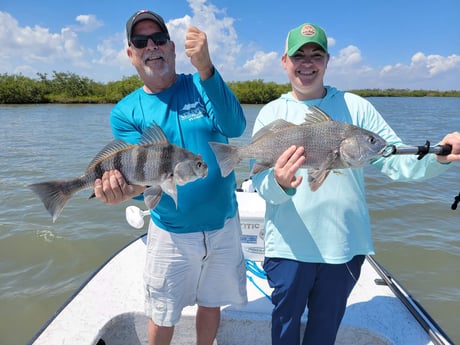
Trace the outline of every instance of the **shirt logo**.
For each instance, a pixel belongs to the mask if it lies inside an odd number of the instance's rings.
[[[181,120],[185,120],[192,121],[203,117],[206,111],[205,112],[205,107],[202,105],[200,101],[197,101],[193,103],[185,104],[183,108],[179,110],[179,116]]]

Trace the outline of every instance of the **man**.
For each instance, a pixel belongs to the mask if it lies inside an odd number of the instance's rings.
[[[132,15],[126,25],[128,45],[127,54],[145,85],[122,99],[113,109],[111,115],[111,125],[115,137],[133,143],[138,142],[145,128],[157,123],[162,128],[170,142],[202,156],[208,167],[208,176],[178,188],[178,206],[168,195],[164,195],[158,204],[151,212],[151,220],[148,233],[147,257],[144,275],[146,294],[146,312],[150,318],[148,333],[150,345],[171,344],[175,325],[179,320],[183,308],[188,305],[198,304],[196,319],[197,345],[211,345],[216,335],[220,319],[220,306],[228,304],[243,304],[247,302],[244,260],[240,242],[240,225],[237,212],[235,175],[221,178],[217,163],[208,142],[213,141],[228,142],[228,137],[241,136],[246,124],[242,109],[236,97],[227,86],[213,65],[209,53],[206,34],[193,26],[188,29],[185,40],[186,53],[197,72],[193,75],[177,74],[175,70],[175,45],[161,16],[151,11],[141,10]],[[146,187],[128,185],[119,171],[111,171],[95,182],[95,196],[106,204],[116,204],[140,195]]]
[[[317,191],[313,193],[309,188],[307,170],[301,167],[309,153],[302,147],[292,146],[281,155],[273,168],[259,173],[252,177],[254,187],[266,201],[265,230],[265,257],[264,266],[270,286],[274,288],[272,295],[274,307],[272,315],[272,345],[298,345],[300,341],[300,320],[306,306],[308,306],[308,318],[302,344],[333,345],[345,310],[348,297],[358,279],[365,255],[374,253],[370,230],[370,221],[365,196],[363,169],[342,169],[336,173],[331,172]],[[356,95],[323,84],[329,57],[326,33],[317,25],[305,23],[288,32],[285,51],[281,60],[292,87],[292,91],[269,103],[262,108],[255,122],[253,133],[277,119],[283,119],[296,124],[302,123],[310,106],[316,106],[330,115],[334,120],[353,124],[371,131],[383,137],[389,144],[402,145],[401,141],[376,110],[368,101]],[[452,154],[444,157],[429,155],[422,160],[417,160],[416,156],[395,156],[373,160],[372,165],[393,179],[403,180],[429,178],[445,171],[449,166],[448,162],[460,161],[460,133],[455,132],[445,136],[441,144],[452,144]]]

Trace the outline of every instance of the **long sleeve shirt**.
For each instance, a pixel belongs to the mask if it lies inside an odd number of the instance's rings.
[[[153,223],[168,231],[180,233],[215,230],[222,228],[226,220],[234,216],[237,210],[237,205],[235,193],[236,187],[235,175],[233,173],[225,178],[221,176],[214,154],[209,145],[209,141],[228,143],[228,138],[240,136],[244,131],[246,123],[243,111],[236,97],[223,80],[216,69],[214,75],[205,81],[201,81],[198,74],[188,75],[180,74],[173,86],[159,93],[146,93],[142,87],[128,95],[115,106],[111,114],[111,126],[115,137],[134,144],[139,142],[144,129],[156,124],[162,128],[170,143],[180,146],[196,154],[200,154],[208,165],[208,176],[177,188],[178,209],[169,195],[163,194],[159,203],[151,212]]]

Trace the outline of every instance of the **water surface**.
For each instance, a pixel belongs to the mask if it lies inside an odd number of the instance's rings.
[[[3,345],[25,344],[41,326],[87,277],[120,247],[143,233],[146,229],[136,230],[128,226],[124,219],[124,208],[130,204],[143,205],[139,201],[116,206],[106,206],[95,200],[88,200],[90,190],[81,192],[70,201],[54,225],[39,199],[25,186],[36,181],[64,178],[72,178],[82,174],[91,159],[112,137],[109,125],[109,115],[112,105],[31,105],[27,106],[0,106],[0,181],[1,185],[0,214],[0,338]],[[371,168],[366,168],[367,197],[370,208],[377,258],[412,294],[427,309],[454,341],[460,342],[460,210],[453,211],[449,208],[455,196],[460,192],[459,173],[460,164],[456,164],[445,174],[424,182],[397,183]],[[436,144],[448,131],[460,130],[460,98],[370,98],[372,102],[405,142],[410,145],[423,145],[427,139]],[[244,135],[233,142],[244,145],[249,140],[254,120],[261,106],[244,106],[248,126]],[[237,177],[240,182],[248,176],[247,162],[243,162],[237,169]]]

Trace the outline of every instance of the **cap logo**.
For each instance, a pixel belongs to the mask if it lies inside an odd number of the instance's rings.
[[[304,26],[303,26],[301,30],[301,34],[304,36],[309,37],[315,36],[316,34],[316,30],[312,25],[308,24]]]

